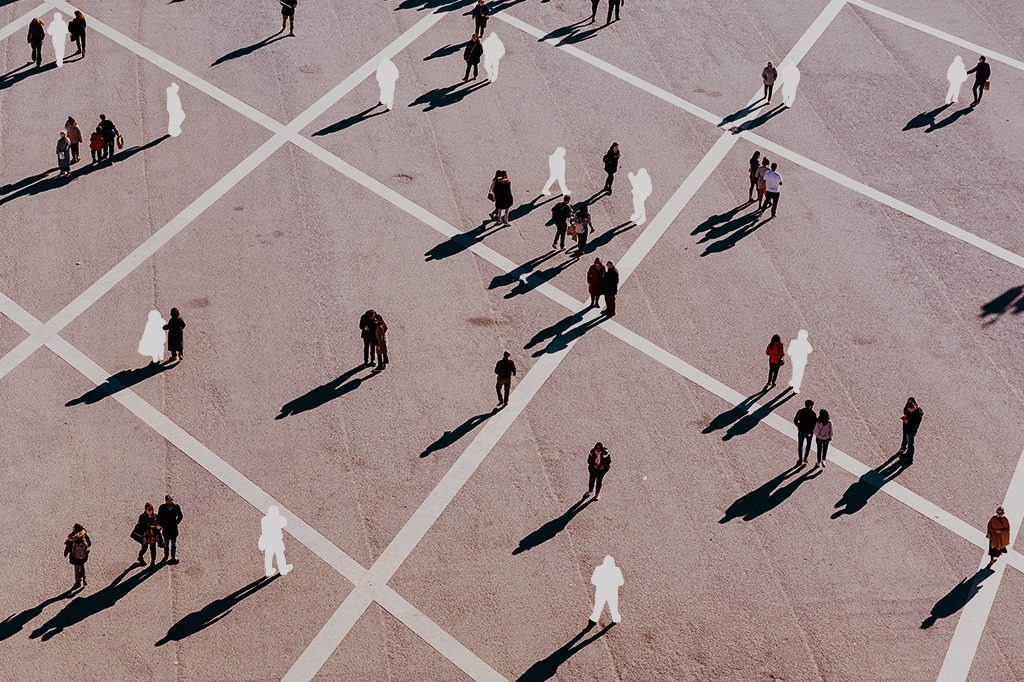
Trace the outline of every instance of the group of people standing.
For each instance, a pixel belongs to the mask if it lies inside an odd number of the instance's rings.
[[[75,17],[69,22],[64,22],[62,16],[58,13],[54,13],[54,19],[50,28],[46,28],[44,22],[38,18],[32,19],[29,24],[27,40],[32,50],[30,62],[35,62],[38,69],[42,63],[42,45],[48,32],[51,36],[57,65],[62,67],[65,49],[65,38],[70,35],[77,48],[74,55],[81,54],[84,58],[86,47],[86,19],[81,11],[75,11]]]
[[[748,201],[753,203],[755,189],[757,193],[757,215],[760,216],[771,205],[771,218],[776,216],[782,182],[782,178],[777,169],[777,163],[770,162],[768,157],[761,158],[761,151],[755,151],[749,162],[749,170],[750,186],[748,194]]]
[[[382,317],[372,309],[365,312],[361,317],[359,323],[361,337],[364,342],[364,365],[373,365],[376,359],[377,364],[376,369],[380,371],[384,370],[389,362],[388,353],[388,343],[387,334],[388,328]]]
[[[597,257],[589,269],[587,274],[588,290],[591,300],[589,308],[599,308],[599,298],[604,295],[606,308],[602,311],[610,317],[615,315],[615,304],[619,282],[619,273],[613,261],[609,260],[605,265],[601,258]]]
[[[70,174],[70,166],[80,160],[80,145],[84,139],[75,117],[69,116],[66,121],[64,130],[60,131],[56,151],[58,163],[59,178]],[[100,121],[95,130],[90,137],[90,147],[93,166],[105,160],[109,163],[113,163],[115,146],[124,144],[115,124],[106,118],[105,114],[100,114]]]

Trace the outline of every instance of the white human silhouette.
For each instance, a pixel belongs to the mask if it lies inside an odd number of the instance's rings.
[[[178,92],[179,86],[173,82],[167,89],[168,130],[168,134],[173,137],[178,137],[181,133],[181,125],[185,118]]]
[[[795,63],[791,62],[787,62],[783,67],[780,74],[782,81],[781,93],[783,105],[788,108],[792,107],[800,77],[800,72]]]
[[[792,378],[789,384],[793,389],[795,393],[799,393],[805,367],[807,363],[808,356],[813,350],[807,339],[809,333],[804,330],[800,330],[797,338],[790,342],[788,352],[790,358],[792,362]]]
[[[385,106],[388,111],[392,110],[394,101],[394,96],[396,83],[399,77],[399,72],[396,65],[389,59],[385,56],[381,60],[380,64],[376,72],[376,78],[380,87],[380,97],[379,102]]]
[[[139,343],[138,352],[144,356],[151,357],[153,363],[157,363],[162,362],[165,349],[166,335],[162,327],[166,324],[157,310],[152,310],[149,314],[145,329],[142,337]]]
[[[962,60],[961,56],[957,55],[954,60],[947,69],[947,79],[949,82],[949,88],[944,103],[948,104],[957,102],[961,86],[968,78],[967,70]]]
[[[598,622],[606,602],[613,622],[617,623],[621,622],[621,617],[618,611],[618,588],[625,583],[620,569],[614,563],[613,557],[607,555],[602,564],[595,568],[591,581],[595,586],[594,609],[590,619],[594,624]]]
[[[55,13],[52,21],[50,25],[47,29],[47,33],[51,35],[56,61],[58,67],[62,66],[65,53],[66,43],[66,38],[69,34],[68,23],[63,21],[61,13]]]
[[[496,33],[492,32],[487,39],[483,40],[483,49],[484,67],[491,83],[495,82],[498,76],[499,64],[499,60],[505,55],[505,49],[503,44]]]
[[[634,212],[630,220],[639,225],[646,223],[645,202],[652,192],[652,183],[649,175],[645,168],[640,168],[635,175],[631,172],[627,175],[632,185]]]
[[[262,532],[258,542],[258,549],[265,551],[265,571],[266,577],[272,577],[275,573],[273,560],[276,555],[277,570],[282,575],[286,575],[292,570],[292,565],[286,563],[284,555],[284,547],[282,530],[287,524],[287,519],[279,514],[279,506],[271,505],[268,510],[268,514],[262,518],[261,523]]]
[[[562,195],[569,195],[572,193],[566,188],[565,179],[565,159],[566,149],[559,146],[549,158],[549,166],[550,176],[542,192],[546,197],[551,195],[550,188],[557,180]]]

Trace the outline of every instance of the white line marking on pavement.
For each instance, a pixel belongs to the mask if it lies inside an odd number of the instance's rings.
[[[30,23],[33,18],[42,16],[50,5],[47,1],[0,29],[0,41],[1,41],[12,35],[17,31],[26,27]]]

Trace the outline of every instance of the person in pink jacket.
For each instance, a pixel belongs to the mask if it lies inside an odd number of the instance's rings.
[[[779,334],[777,334],[772,336],[771,340],[766,349],[766,353],[769,359],[769,368],[768,379],[765,385],[765,389],[776,387],[776,382],[779,370],[784,363],[785,350]]]
[[[813,431],[816,439],[817,449],[817,465],[823,469],[826,468],[826,457],[829,444],[833,436],[833,426],[827,410],[821,409]]]

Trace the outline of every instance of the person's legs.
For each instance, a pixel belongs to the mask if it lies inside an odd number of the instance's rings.
[[[907,444],[906,453],[908,460],[913,461],[915,449],[915,438],[916,434],[907,432],[905,435]]]
[[[605,472],[601,472],[596,475],[595,484],[595,497],[599,498],[601,490],[603,479]]]
[[[908,435],[905,423],[902,428],[902,436],[901,445],[899,449],[897,454],[901,455],[905,455],[906,453],[908,441]]]
[[[767,90],[767,102],[770,103],[773,94],[773,90],[774,84],[771,84],[766,86]]]
[[[156,542],[149,544],[150,553],[151,561],[151,565],[156,564]]]
[[[173,562],[176,558],[176,553],[177,537],[167,539],[167,546],[170,551],[170,557]]]
[[[612,190],[612,186],[614,178],[614,173],[608,171],[605,186],[605,188],[610,194]]]
[[[776,216],[780,193],[778,192],[767,192],[768,201],[771,205],[771,216],[774,217]]]
[[[781,366],[780,364],[772,363],[770,361],[769,366],[768,380],[767,381],[766,386],[775,386],[779,370]]]
[[[85,576],[84,564],[76,564],[72,566],[74,569],[75,585],[76,587],[84,582]]]
[[[500,377],[498,377],[496,383],[496,390],[498,401],[498,406],[502,405],[507,398],[507,389],[505,398],[503,400],[502,393],[502,388],[504,380]]]
[[[597,10],[599,6],[600,0],[592,0],[592,11],[591,22],[595,21]]]
[[[463,81],[465,81],[469,79],[470,71],[472,67],[472,66],[467,60],[466,70],[464,76]]]
[[[272,550],[265,550],[265,576],[270,577],[274,575],[275,571],[273,567],[273,558],[274,554]]]
[[[610,614],[613,622],[617,623],[621,621],[621,617],[618,610],[617,597],[618,594],[617,589],[611,589],[607,597],[607,602]]]
[[[589,232],[585,230],[578,234],[579,255],[582,255],[584,253],[589,233]]]
[[[169,556],[171,542],[171,539],[167,538],[164,538],[164,548],[163,561],[167,563]]]
[[[286,562],[284,554],[283,545],[281,549],[275,552],[278,570],[281,575],[286,575],[291,570],[292,566]]]
[[[86,51],[86,36],[83,30],[83,34],[80,37],[80,46],[81,52],[84,58]]]
[[[588,469],[589,473],[588,494],[592,494],[594,490],[595,482],[597,478],[597,472]]]
[[[509,208],[504,208],[499,210],[498,211],[498,220],[507,226],[510,225],[509,218]]]
[[[983,91],[984,81],[978,80],[977,79],[972,89],[973,90],[974,102],[976,104],[980,102],[982,97]]]
[[[598,622],[601,614],[603,612],[604,606],[607,600],[607,597],[602,590],[598,589],[595,594],[595,599],[594,610],[590,618],[590,620],[596,623]]]
[[[615,295],[605,295],[606,307],[606,314],[610,316],[615,315]]]
[[[112,138],[108,140],[104,139],[104,154],[105,160],[111,163],[113,162],[113,158],[115,145],[115,140],[116,139]]]
[[[373,340],[364,338],[364,365],[373,364],[375,357],[375,343]]]

